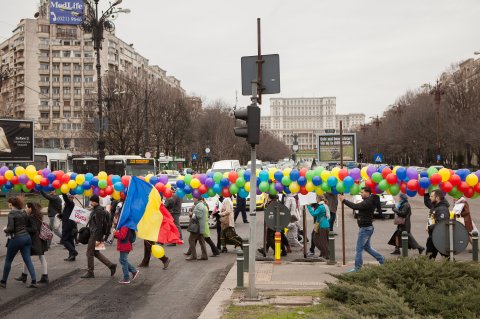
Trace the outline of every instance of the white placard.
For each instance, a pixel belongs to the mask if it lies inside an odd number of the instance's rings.
[[[456,215],[460,215],[465,205],[464,203],[456,203],[454,206],[453,211]]]
[[[302,206],[310,204],[316,203],[316,193],[311,192],[306,195],[298,194],[299,198],[299,205]]]
[[[79,223],[85,225],[88,223],[90,216],[91,213],[90,210],[86,209],[81,207],[75,206],[70,216],[70,220],[73,220],[74,222]]]

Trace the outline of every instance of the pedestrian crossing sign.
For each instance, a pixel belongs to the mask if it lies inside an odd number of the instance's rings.
[[[383,154],[381,153],[376,153],[378,154],[374,154],[374,162],[377,163],[382,163],[383,161]]]

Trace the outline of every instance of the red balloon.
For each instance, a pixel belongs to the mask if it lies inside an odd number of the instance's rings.
[[[0,176],[0,185],[2,185],[6,183],[7,181],[5,177],[4,176]]]
[[[403,182],[400,184],[400,189],[402,193],[406,193],[407,187],[407,183]]]
[[[37,171],[37,175],[38,175],[42,176],[43,174],[43,170],[39,170]]]
[[[108,185],[104,190],[106,195],[110,195],[112,194],[114,190],[112,186],[110,185]]]
[[[223,188],[222,191],[222,196],[225,197],[231,197],[231,194],[228,187],[227,188]]]
[[[194,174],[192,178],[200,179],[200,174]]]
[[[385,167],[382,171],[381,173],[384,179],[386,179],[387,176],[392,173],[392,171],[389,167]]]
[[[203,194],[207,193],[208,189],[208,187],[206,185],[202,184],[198,189],[201,194]]]
[[[339,178],[339,179],[343,181],[345,177],[349,176],[348,170],[345,168],[342,169],[341,168],[338,174]]]
[[[108,175],[107,179],[107,183],[108,185],[112,185],[112,179],[113,175],[111,174],[109,175]]]
[[[385,178],[388,184],[392,185],[397,183],[398,181],[398,179],[396,175],[392,173],[390,173],[385,177],[387,178]]]
[[[306,186],[301,186],[300,189],[300,193],[303,195],[307,195],[308,193],[308,192],[305,187]]]
[[[59,180],[61,180],[64,174],[64,172],[62,171],[55,171],[54,174],[56,175],[56,179]]]
[[[473,188],[472,187],[468,187],[468,188],[464,193],[464,195],[468,198],[474,197],[473,196],[475,192]]]
[[[457,174],[452,174],[449,179],[450,183],[454,186],[458,186],[461,182],[461,180],[460,176],[456,175]]]
[[[126,197],[125,193],[122,191],[120,194],[121,199],[125,199]]]
[[[61,177],[61,181],[65,184],[67,184],[70,180],[70,176],[66,174],[65,174]]]
[[[159,182],[155,185],[155,188],[159,191],[157,192],[163,193],[165,189],[165,185],[163,183]]]
[[[375,188],[375,183],[370,178],[365,181],[365,186],[370,187],[371,190],[374,190]]]
[[[300,176],[304,176],[305,178],[307,171],[308,173],[308,169],[306,168],[302,168],[300,171]]]
[[[440,186],[440,187],[442,191],[447,193],[451,191],[452,191],[453,187],[452,183],[448,181],[443,182]]]
[[[437,173],[431,175],[430,180],[433,185],[437,185],[441,183],[442,179],[441,175]]]
[[[231,171],[230,173],[229,171],[228,178],[231,183],[235,183],[238,177],[238,173],[235,171]]]
[[[425,195],[425,189],[421,188],[419,188],[418,191],[418,195],[423,196]]]
[[[474,187],[475,192],[480,193],[480,183],[477,183]]]
[[[172,190],[170,188],[166,188],[164,192],[163,191],[163,195],[167,198],[173,197],[172,196]]]
[[[416,191],[418,190],[418,186],[419,186],[418,180],[412,179],[407,182],[407,188],[412,191]]]
[[[131,177],[127,175],[125,175],[121,177],[121,181],[124,186],[127,187],[128,187]]]
[[[469,189],[469,185],[465,182],[461,182],[457,187],[460,192],[464,193]]]
[[[102,197],[106,197],[105,189],[100,189],[99,192],[99,196]]]
[[[49,180],[46,178],[42,178],[40,181],[40,185],[44,187],[48,186],[49,184]]]
[[[10,182],[14,185],[20,184],[19,183],[18,176],[13,176],[10,180]]]
[[[56,189],[60,188],[62,184],[61,183],[59,180],[54,180],[52,183],[52,187],[54,187]]]
[[[27,189],[31,190],[32,189],[35,187],[35,183],[31,180],[28,180],[26,184],[25,184]]]

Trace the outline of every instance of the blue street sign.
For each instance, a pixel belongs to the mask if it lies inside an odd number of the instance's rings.
[[[382,163],[383,161],[383,154],[381,153],[378,153],[374,154],[374,162],[377,163]]]
[[[50,0],[50,24],[69,25],[78,25],[82,23],[83,17],[83,0]],[[78,13],[78,15],[73,15],[74,12]]]
[[[441,155],[439,154],[436,155],[436,160],[439,161],[441,160]]]
[[[198,158],[198,154],[194,153],[192,153],[192,160],[197,160]]]

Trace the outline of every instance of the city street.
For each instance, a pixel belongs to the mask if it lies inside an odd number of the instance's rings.
[[[14,261],[6,289],[0,290],[0,317],[13,318],[56,318],[68,316],[74,316],[78,318],[92,318],[100,316],[104,318],[146,318],[161,315],[162,318],[197,318],[212,296],[217,290],[235,260],[234,248],[229,246],[229,252],[216,258],[211,258],[207,261],[186,262],[183,253],[187,246],[165,247],[167,256],[173,259],[168,270],[162,270],[162,263],[152,258],[149,269],[142,268],[140,278],[130,285],[118,285],[121,272],[119,267],[114,278],[110,278],[108,271],[102,264],[96,263],[96,278],[88,280],[79,278],[86,267],[85,246],[79,245],[79,255],[74,263],[63,262],[67,252],[59,245],[55,245],[46,255],[48,260],[50,280],[59,279],[48,286],[33,290],[29,290],[13,279],[21,273],[21,258],[19,254]],[[392,258],[390,252],[394,249],[386,244],[394,230],[393,220],[375,220],[375,231],[372,242],[372,246],[388,258]],[[410,201],[413,209],[412,222],[412,232],[420,244],[424,244],[426,240],[425,223],[427,210],[423,205],[421,198],[416,197]],[[346,232],[346,248],[347,262],[353,261],[357,229],[356,222],[350,209],[345,209]],[[134,264],[138,264],[142,257],[142,240],[136,240],[134,251],[129,255]],[[262,236],[262,223],[263,213],[260,211],[257,226],[257,241],[260,246]],[[238,233],[242,236],[248,236],[248,225],[242,223],[239,216],[237,227]],[[480,208],[480,202],[471,200],[471,209],[477,225],[480,221],[476,213]],[[106,255],[117,263],[118,255],[114,246],[107,248]],[[342,263],[341,240],[337,236],[336,245],[337,262]],[[0,243],[0,263],[2,267],[5,253],[4,238]],[[302,252],[296,251],[283,260],[293,260],[302,257]],[[455,257],[458,261],[471,259],[471,254],[465,252]],[[35,269],[40,272],[39,260],[34,257]],[[7,218],[0,217],[0,227],[4,227]],[[364,254],[366,262],[373,261],[371,257]],[[216,232],[212,230],[212,237],[216,243]],[[415,255],[419,253],[411,250],[411,254]],[[340,234],[341,228],[335,230]],[[187,232],[183,230],[184,237]]]

